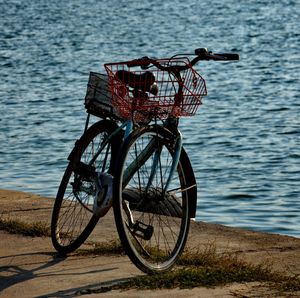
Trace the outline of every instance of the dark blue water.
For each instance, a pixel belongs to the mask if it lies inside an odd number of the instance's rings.
[[[89,71],[101,71],[103,63],[146,56],[164,57],[178,53],[189,53],[198,47],[206,47],[215,51],[234,51],[240,53],[241,59],[238,63],[203,62],[196,68],[206,79],[209,94],[195,117],[183,119],[180,125],[185,137],[184,143],[192,161],[198,183],[198,202],[197,219],[222,224],[291,235],[300,237],[300,53],[300,2],[291,0],[273,1],[195,1],[170,0],[166,1],[115,0],[105,1],[56,1],[37,0],[27,1],[0,1],[0,105],[1,109],[0,126],[0,188],[23,190],[54,197],[66,164],[66,158],[74,143],[83,130],[85,115],[83,103]]]

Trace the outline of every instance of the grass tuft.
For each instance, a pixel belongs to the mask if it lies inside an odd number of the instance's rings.
[[[287,276],[281,274],[277,274],[272,281],[273,282],[273,286],[278,290],[282,292],[292,292],[299,291],[300,293],[300,277],[299,275]]]
[[[50,228],[46,223],[42,222],[40,222],[26,223],[16,219],[11,219],[9,218],[5,219],[1,217],[0,218],[0,230],[4,230],[10,233],[15,234],[19,234],[27,236],[36,237],[40,237],[44,236],[46,237],[50,236],[51,232],[50,233]]]
[[[241,260],[234,254],[218,254],[214,246],[210,246],[202,251],[199,250],[186,252],[179,260],[178,265],[180,266],[171,271],[157,275],[147,276],[140,276],[128,281],[121,286],[124,288],[152,289],[159,288],[192,288],[202,286],[210,287],[235,282],[253,282],[251,281],[267,282],[272,281],[276,276],[267,265],[255,265],[247,263]]]

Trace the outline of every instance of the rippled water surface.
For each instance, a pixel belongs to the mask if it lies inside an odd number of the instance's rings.
[[[191,158],[198,184],[198,220],[291,235],[300,237],[300,36],[299,32],[300,2],[291,0],[275,1],[198,1],[194,0],[188,1],[139,1],[135,0],[87,1],[15,1],[0,1],[0,86],[1,118],[0,174],[1,188],[23,190],[54,197],[67,161],[66,157],[83,130],[86,115],[83,103],[89,71],[101,71],[103,63],[146,56],[164,57],[178,53],[191,53],[196,47],[206,47],[215,51],[234,51],[240,54],[241,60],[237,63],[204,62],[196,68],[206,79],[209,94],[195,117],[183,119],[181,123],[185,146]]]

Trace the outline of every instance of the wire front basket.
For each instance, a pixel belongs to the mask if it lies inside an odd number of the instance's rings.
[[[142,61],[138,67],[132,61],[104,64],[109,78],[109,85],[112,95],[112,103],[120,116],[124,119],[134,119],[137,121],[146,119],[150,120],[155,117],[164,119],[170,116],[178,117],[185,116],[191,116],[195,114],[199,105],[202,103],[201,98],[207,94],[205,81],[191,66],[188,58],[175,58],[171,59],[163,59],[155,60],[163,67],[172,67],[172,72],[160,69],[153,65],[149,67],[143,67]],[[176,73],[176,67],[187,66],[185,70]]]

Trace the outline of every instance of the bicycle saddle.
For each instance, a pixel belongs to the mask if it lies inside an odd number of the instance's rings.
[[[115,77],[121,81],[125,84],[132,88],[143,91],[144,92],[150,92],[155,95],[157,95],[153,93],[153,85],[155,82],[155,77],[153,73],[149,71],[147,71],[141,74],[136,74],[132,72],[124,70],[120,70],[116,72]]]

